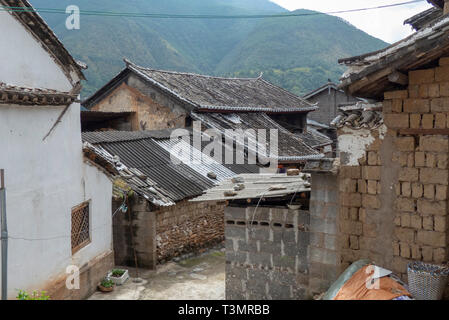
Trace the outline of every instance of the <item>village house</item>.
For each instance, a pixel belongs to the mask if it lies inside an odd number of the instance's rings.
[[[359,103],[346,107],[333,123],[338,129],[339,170],[319,170],[320,166],[316,161],[309,161],[305,171],[312,173],[312,191],[310,203],[310,214],[322,217],[311,225],[311,232],[320,234],[313,248],[322,253],[316,258],[317,268],[322,273],[316,279],[315,292],[326,290],[339,274],[352,263],[363,258],[369,259],[401,276],[403,280],[407,281],[407,264],[412,261],[421,261],[438,264],[447,263],[449,238],[448,197],[449,171],[448,163],[449,145],[449,39],[448,35],[449,17],[449,2],[433,1],[435,7],[407,20],[416,29],[415,33],[385,49],[355,57],[339,60],[349,68],[342,78],[341,86],[348,94],[378,101],[377,103]],[[330,188],[338,190],[338,196],[323,204],[323,194],[313,191]],[[335,240],[326,242],[329,237]],[[327,216],[333,211],[334,216]]]
[[[359,101],[363,100],[346,94],[343,90],[339,89],[337,84],[329,81],[329,82],[318,88],[306,94],[302,98],[313,104],[315,104],[320,108],[314,112],[312,112],[308,115],[308,119],[315,121],[323,125],[329,126],[331,122],[338,114],[338,108],[342,105],[348,104],[353,104]]]
[[[225,201],[194,203],[188,201],[227,178],[231,178],[241,173],[258,173],[260,168],[256,165],[221,164],[194,148],[193,144],[182,140],[171,140],[173,129],[156,131],[136,131],[132,132],[118,131],[90,132],[83,133],[85,155],[106,170],[114,183],[113,212],[117,212],[113,218],[115,264],[121,265],[135,266],[135,256],[139,267],[155,269],[158,264],[186,253],[194,252],[224,241],[224,215]],[[176,145],[184,150],[189,150],[191,161],[179,157],[176,151]],[[118,209],[125,204],[129,211],[125,214]],[[180,163],[173,163],[174,158],[178,159]],[[191,137],[191,131],[187,131],[187,137]]]
[[[84,78],[80,65],[74,60],[47,25],[26,0],[0,0],[1,7],[24,7],[22,12],[0,10],[0,32],[1,36],[0,67],[0,167],[5,173],[7,227],[8,231],[8,247],[6,264],[7,280],[7,297],[14,300],[19,291],[46,290],[52,299],[81,299],[92,293],[100,280],[104,277],[113,265],[111,204],[112,184],[108,177],[93,164],[83,158],[81,138],[79,93],[81,89],[80,83]],[[80,285],[79,290],[68,290],[65,279],[75,271],[66,272],[69,266],[79,267]]]
[[[247,79],[225,78],[158,70],[140,67],[125,59],[126,68],[93,95],[83,102],[84,107],[94,112],[123,113],[131,113],[130,122],[131,130],[153,130],[192,127],[193,121],[201,121],[204,129],[216,129],[225,136],[227,130],[270,129],[276,129],[279,133],[278,143],[279,152],[276,158],[281,165],[295,167],[304,165],[306,159],[319,158],[333,142],[321,132],[307,129],[307,113],[317,110],[317,107],[279,87],[273,85],[261,78]],[[295,127],[297,132],[293,135],[284,125]],[[258,138],[250,134],[247,138],[252,141]],[[246,146],[245,151],[250,153],[254,151]],[[267,142],[271,142],[268,136]]]

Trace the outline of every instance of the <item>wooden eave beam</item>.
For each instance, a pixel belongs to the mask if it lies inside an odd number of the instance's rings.
[[[388,80],[393,83],[405,86],[406,85],[408,84],[409,80],[407,75],[402,73],[398,71],[395,71],[388,76]]]

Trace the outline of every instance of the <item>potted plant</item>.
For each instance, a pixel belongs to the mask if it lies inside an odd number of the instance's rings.
[[[102,292],[110,292],[114,290],[115,286],[115,285],[113,281],[107,277],[100,282],[98,289]]]
[[[108,275],[108,277],[113,283],[117,285],[121,285],[126,282],[129,277],[129,273],[128,270],[122,269],[113,269]]]

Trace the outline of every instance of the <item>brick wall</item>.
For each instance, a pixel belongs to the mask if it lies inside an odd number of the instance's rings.
[[[308,229],[310,217],[308,211],[292,210],[284,208],[258,207],[255,214],[255,207],[227,207],[225,211],[226,259],[226,296],[227,300],[252,299],[273,299],[278,300],[305,299],[309,298],[308,285],[308,271],[307,248],[310,241]]]
[[[394,188],[397,197],[395,210],[394,251],[394,269],[398,272],[405,273],[407,263],[411,260],[422,260],[427,262],[440,263],[447,261],[448,257],[448,221],[447,217],[448,183],[448,159],[449,147],[448,132],[440,129],[449,128],[449,58],[441,58],[439,67],[409,72],[409,85],[408,90],[389,92],[385,93],[384,109],[386,124],[395,134],[396,151],[392,160],[400,166],[399,176]]]
[[[449,112],[449,58],[442,58],[438,67],[430,69],[409,72],[409,85],[407,90],[386,92],[383,104],[385,131],[376,129],[371,132],[374,138],[358,160],[358,165],[345,165],[343,160],[339,177],[340,204],[339,223],[342,270],[351,263],[361,258],[368,258],[402,276],[406,281],[406,268],[408,261],[417,260],[435,263],[441,263],[448,260],[447,246],[449,242],[447,200],[448,196]],[[338,134],[350,134],[347,130]]]
[[[156,222],[156,229],[157,257],[158,261],[168,260],[173,257],[218,243],[224,240],[224,211],[225,203],[207,202],[198,203],[194,202],[183,201],[174,206],[163,208],[155,212]]]

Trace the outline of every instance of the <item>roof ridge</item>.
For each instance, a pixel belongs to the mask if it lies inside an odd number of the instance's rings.
[[[141,69],[147,71],[153,71],[163,73],[182,75],[195,76],[199,77],[215,79],[232,80],[240,80],[253,81],[261,80],[263,75],[263,73],[262,73],[256,78],[242,78],[232,77],[214,76],[195,73],[186,72],[182,72],[166,70],[155,69],[147,67],[143,67],[136,64],[132,62],[126,58],[123,59],[127,66],[130,65],[136,68]]]

